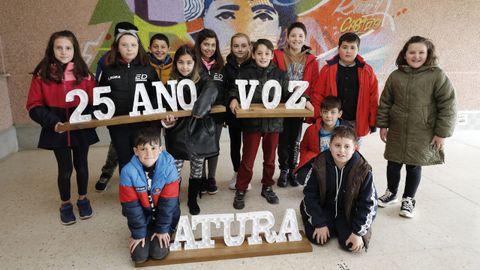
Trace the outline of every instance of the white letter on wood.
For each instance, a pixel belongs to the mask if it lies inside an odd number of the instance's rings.
[[[214,223],[217,229],[219,229],[221,224],[219,219],[224,215],[213,214],[211,215],[198,215],[192,216],[192,228],[194,228],[195,229],[198,224],[201,224],[202,232],[202,240],[196,242],[197,248],[201,249],[202,248],[214,248],[215,246],[215,241],[211,239],[211,230],[210,223]]]
[[[231,235],[231,224],[233,221],[234,215],[232,214],[224,214],[221,218],[221,222],[223,222],[224,226],[224,241],[227,246],[240,246],[244,242],[245,236],[245,228],[246,222],[249,218],[247,215],[243,214],[237,214],[236,218],[239,223],[240,223],[239,232],[238,236],[235,236],[235,237]]]
[[[135,89],[134,102],[132,110],[129,114],[131,116],[137,116],[141,115],[141,112],[137,110],[139,106],[144,106],[145,110],[143,112],[144,115],[147,115],[155,113],[152,106],[146,89],[144,84],[142,83],[137,83]],[[141,99],[143,101],[140,101],[140,97]]]
[[[115,105],[113,101],[109,98],[107,97],[101,97],[100,95],[105,93],[109,93],[112,91],[111,90],[110,86],[104,86],[102,87],[97,87],[93,88],[93,106],[96,106],[101,104],[105,104],[107,108],[107,112],[105,114],[100,111],[102,110],[95,110],[93,113],[96,118],[100,120],[111,119],[115,112]]]
[[[266,109],[274,109],[279,105],[281,98],[282,91],[281,86],[279,82],[275,80],[268,80],[264,85],[262,89],[262,102]],[[274,88],[274,96],[272,101],[269,101],[270,92],[271,88]]]
[[[304,92],[305,92],[309,85],[308,81],[289,81],[288,91],[293,93],[290,97],[285,104],[285,108],[288,109],[305,109],[306,99],[305,97],[301,97]],[[301,100],[297,103],[298,99],[300,99]]]
[[[266,241],[269,243],[274,243],[276,239],[276,232],[270,230],[273,226],[275,222],[274,216],[271,212],[267,211],[259,211],[255,212],[251,212],[242,214],[237,214],[237,219],[242,215],[247,215],[252,221],[252,235],[247,239],[249,245],[262,244],[262,239],[259,234],[263,232],[265,236]]]
[[[88,94],[83,90],[79,89],[76,89],[69,91],[66,96],[66,102],[70,102],[74,101],[74,97],[77,96],[79,97],[79,103],[72,114],[71,115],[69,121],[71,123],[77,123],[81,122],[90,121],[91,119],[91,115],[89,114],[86,115],[82,115],[83,110],[84,111],[88,104]]]
[[[195,102],[197,98],[197,92],[196,87],[193,81],[188,79],[184,79],[179,82],[177,87],[177,91],[178,103],[182,109],[187,110],[192,110]],[[184,86],[188,86],[190,92],[191,100],[189,104],[188,105],[185,101],[184,94]]]
[[[163,96],[165,99],[172,111],[178,111],[177,105],[176,92],[176,85],[177,81],[175,80],[171,80],[167,82],[169,85],[171,90],[171,94],[169,92],[165,86],[161,81],[157,81],[152,83],[152,86],[154,86],[156,90],[157,101],[158,105],[158,109],[155,110],[155,113],[162,113],[166,112],[166,109],[163,104]]]
[[[247,80],[238,80],[238,79],[234,81],[237,84],[239,93],[241,110],[242,109],[247,110],[250,106],[254,94],[257,86],[259,85],[259,81],[257,80],[249,80],[248,83],[250,87],[247,95],[246,90]]]
[[[276,242],[285,242],[287,241],[286,236],[287,233],[289,233],[288,240],[291,241],[301,241],[302,239],[298,229],[298,224],[295,211],[291,208],[287,209],[286,209],[284,217],[281,226],[280,230],[276,238]]]
[[[194,249],[198,248],[197,247],[195,241],[194,235],[188,219],[188,216],[181,216],[178,223],[177,230],[175,236],[175,242],[171,245],[170,246],[170,250],[172,251],[176,251],[181,250],[182,246],[180,242],[186,242],[184,246],[185,250]]]

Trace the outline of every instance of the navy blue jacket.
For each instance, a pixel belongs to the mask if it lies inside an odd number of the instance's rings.
[[[119,194],[122,207],[122,214],[128,219],[128,226],[131,232],[131,237],[135,239],[141,239],[147,237],[148,233],[148,227],[152,225],[154,233],[168,233],[172,231],[172,226],[178,222],[173,219],[180,213],[178,200],[179,188],[179,178],[173,157],[166,151],[162,151],[159,156],[156,162],[151,187],[151,193],[155,211],[155,221],[152,217],[152,209],[148,198],[146,173],[141,163],[136,155],[123,167],[120,176]]]

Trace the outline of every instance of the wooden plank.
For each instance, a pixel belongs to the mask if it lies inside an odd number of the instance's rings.
[[[215,241],[215,248],[206,249],[184,250],[171,252],[164,260],[155,260],[151,259],[141,264],[136,264],[135,267],[142,267],[164,265],[178,264],[198,262],[221,260],[244,258],[252,257],[265,256],[300,253],[312,252],[312,246],[308,239],[305,237],[303,232],[299,232],[302,234],[302,240],[295,242],[289,242],[269,244],[265,242],[258,245],[248,245],[247,238],[249,236],[245,236],[245,240],[241,246],[233,247],[226,246],[223,240],[223,237],[212,237]]]
[[[65,122],[57,128],[61,131],[75,130],[88,128],[92,128],[102,126],[106,126],[133,123],[151,121],[165,119],[168,115],[172,115],[176,117],[187,117],[192,115],[192,111],[185,111],[169,111],[164,113],[160,113],[148,115],[133,116],[125,115],[113,117],[111,119],[99,120],[94,120],[78,123],[73,123]],[[221,113],[226,111],[225,106],[221,105],[214,105],[209,113]]]
[[[285,104],[281,103],[277,108],[273,109],[266,109],[263,104],[252,104],[248,110],[238,109],[236,111],[236,118],[277,118],[300,117],[314,117],[314,112],[307,109],[286,109]]]

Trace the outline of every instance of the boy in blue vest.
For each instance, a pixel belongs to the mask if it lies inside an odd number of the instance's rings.
[[[129,246],[132,260],[136,263],[142,263],[149,258],[162,259],[168,255],[169,251],[170,235],[175,231],[180,215],[178,199],[179,189],[179,176],[175,164],[174,158],[161,147],[158,128],[148,127],[140,130],[134,138],[134,155],[121,171],[119,193],[122,210],[122,214],[127,218],[131,236]]]

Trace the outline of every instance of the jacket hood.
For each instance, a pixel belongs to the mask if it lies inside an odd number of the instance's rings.
[[[414,74],[424,72],[429,70],[433,70],[439,67],[435,65],[427,66],[422,66],[416,69],[413,68],[408,65],[402,65],[398,67],[398,69],[406,73],[410,73]]]
[[[355,57],[355,61],[357,65],[357,66],[362,68],[366,64],[365,60],[361,56],[357,54],[356,59]],[[337,55],[330,59],[326,61],[328,65],[332,66],[333,65],[339,64],[339,62],[340,58],[338,54]]]

